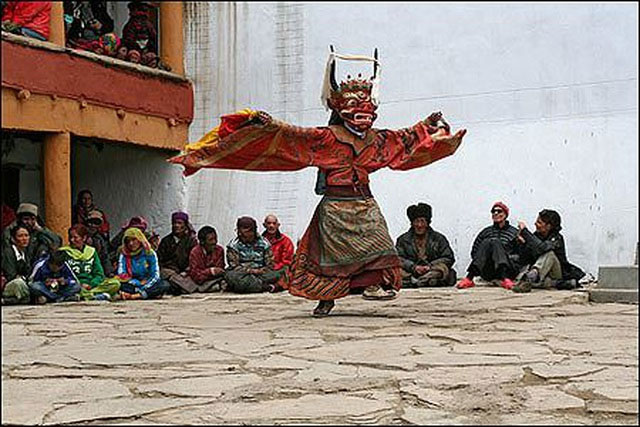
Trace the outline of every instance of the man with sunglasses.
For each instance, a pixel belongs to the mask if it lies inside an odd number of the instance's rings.
[[[500,286],[508,290],[512,289],[514,285],[513,280],[518,272],[519,244],[517,238],[519,232],[517,228],[510,225],[508,219],[509,209],[503,202],[499,201],[492,206],[491,213],[493,224],[482,230],[475,239],[472,247],[471,256],[472,260],[467,270],[467,276],[457,284],[457,288],[462,289],[474,287],[473,277],[480,276],[487,281],[499,280]]]

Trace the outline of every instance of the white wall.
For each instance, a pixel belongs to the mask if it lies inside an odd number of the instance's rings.
[[[171,231],[170,217],[172,212],[185,209],[185,183],[180,171],[165,160],[171,155],[159,150],[112,142],[80,141],[74,139],[72,146],[72,199],[75,204],[78,192],[84,189],[90,189],[93,193],[95,205],[106,213],[112,232],[112,238],[132,216],[143,215],[151,227],[163,236]]]
[[[382,63],[381,104],[376,128],[397,128],[409,125],[440,109],[454,129],[465,127],[469,131],[457,154],[421,169],[405,172],[385,170],[372,174],[372,187],[394,238],[407,229],[406,206],[422,200],[434,207],[433,227],[448,235],[457,257],[456,269],[463,273],[468,263],[471,242],[480,228],[490,223],[489,207],[498,199],[510,205],[512,222],[523,219],[532,226],[538,211],[550,207],[561,212],[569,259],[595,275],[599,265],[633,263],[638,233],[638,5],[633,3],[442,3],[268,3],[187,4],[186,45],[187,72],[195,83],[196,109],[189,136],[193,142],[218,123],[218,116],[246,107],[267,110],[276,117],[304,126],[325,125],[329,117],[318,100],[329,44],[334,44],[340,53],[370,54],[378,46]],[[222,243],[232,237],[235,219],[245,213],[261,219],[270,210],[280,215],[284,230],[296,239],[302,235],[319,198],[313,194],[315,169],[292,173],[259,173],[205,170],[188,179],[187,206],[199,224],[210,223],[218,228]],[[355,68],[338,62],[338,78]],[[361,69],[369,76],[370,66]]]

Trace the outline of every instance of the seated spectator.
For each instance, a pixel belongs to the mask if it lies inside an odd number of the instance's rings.
[[[99,233],[99,229],[101,228],[104,216],[102,212],[98,210],[94,210],[89,213],[86,220],[87,236],[86,244],[95,248],[103,268],[104,273],[106,277],[112,277],[114,274],[114,267],[110,260],[108,250],[108,241]]]
[[[254,293],[268,291],[272,292],[276,289],[274,284],[278,277],[273,271],[273,256],[269,242],[258,234],[256,221],[250,217],[240,217],[237,222],[237,236],[227,245],[227,259],[228,269],[224,275],[228,286],[227,291],[238,293]]]
[[[294,250],[294,246],[290,238],[279,231],[280,224],[277,217],[273,214],[269,214],[265,218],[263,223],[265,230],[262,235],[271,245],[274,265],[273,270],[278,280],[284,275],[285,275],[293,261]],[[276,291],[280,291],[284,289],[276,284]]]
[[[150,13],[152,6],[146,2],[142,1],[133,1],[128,3],[129,13],[129,19],[123,28],[121,44],[117,54],[118,58],[154,68],[158,67],[159,61],[157,46],[157,32],[152,22]]]
[[[148,241],[150,241],[151,235],[148,231],[147,233],[148,224],[145,218],[141,216],[133,216],[121,229],[115,237],[110,240],[109,245],[109,258],[113,265],[117,264],[119,257],[119,250],[122,244],[123,239],[125,231],[130,228],[137,228],[141,230],[145,235]]]
[[[49,40],[50,28],[50,19],[52,2],[48,1],[6,1],[4,5],[2,16],[2,30],[16,34],[44,41]]]
[[[78,294],[81,288],[73,273],[65,261],[67,257],[66,253],[62,250],[58,250],[36,262],[32,273],[29,279],[29,283],[30,289],[36,304],[43,304],[50,302],[79,301],[80,299]]]
[[[196,285],[195,292],[216,292],[226,288],[226,284],[224,280],[225,267],[224,262],[224,248],[218,244],[217,232],[213,227],[205,226],[198,231],[198,243],[191,251],[189,257],[189,275]]]
[[[72,209],[72,224],[82,224],[88,227],[88,216],[91,211],[99,210],[94,204],[93,196],[91,191],[86,189],[79,192],[77,198],[76,203]],[[103,211],[100,211],[102,215],[102,222],[98,231],[106,241],[109,241],[110,226]]]
[[[501,202],[496,202],[491,209],[493,224],[482,230],[476,237],[473,244],[471,254],[472,261],[468,268],[468,274],[456,286],[461,289],[475,286],[473,278],[480,275],[485,281],[499,280],[502,287],[509,290],[513,288],[514,284],[513,280],[518,272],[518,256],[519,244],[517,240],[518,229],[510,225],[507,219],[509,212],[508,206]]]
[[[27,251],[29,258],[34,262],[59,248],[62,243],[62,238],[51,230],[45,227],[43,221],[38,215],[38,207],[30,203],[21,203],[18,208],[16,221],[9,226],[3,233],[3,239],[6,244],[10,243],[9,229],[18,224],[24,225],[29,230],[30,236],[29,244]]]
[[[86,244],[88,236],[88,232],[85,226],[81,224],[76,224],[69,229],[69,239],[70,245],[61,247],[60,250],[67,254],[67,264],[74,274],[82,289],[80,291],[80,297],[85,300],[110,300],[116,296],[120,286],[118,279],[106,279],[102,267],[99,257],[95,248]]]
[[[539,213],[535,223],[536,231],[532,234],[528,229],[526,223],[522,221],[519,222],[519,238],[523,246],[521,253],[521,263],[525,265],[513,290],[515,292],[530,292],[533,287],[555,287],[559,289],[573,289],[579,286],[578,282],[585,274],[580,268],[570,263],[567,258],[564,240],[561,231],[561,218],[557,211],[549,209],[543,209]]]
[[[124,232],[119,258],[117,273],[117,277],[121,284],[120,289],[120,298],[127,300],[160,298],[167,290],[165,282],[160,279],[157,256],[144,234],[139,228],[131,227]]]
[[[398,238],[396,242],[396,248],[402,263],[403,271],[403,287],[409,288],[418,287],[453,286],[456,281],[456,273],[452,267],[455,261],[453,252],[445,236],[431,228],[432,210],[430,205],[423,203],[419,203],[408,207],[407,214],[412,227]]]
[[[3,233],[6,228],[16,220],[16,214],[14,210],[3,202],[1,208],[1,226]]]
[[[174,295],[186,294],[194,292],[197,286],[188,274],[189,262],[189,256],[193,247],[197,245],[195,233],[192,226],[189,222],[188,214],[181,212],[174,212],[171,218],[172,228],[172,232],[161,240],[157,252],[161,278],[168,282],[169,292]]]
[[[32,263],[27,249],[29,245],[30,236],[29,231],[26,226],[19,224],[13,227],[10,231],[11,239],[9,244],[3,242],[2,249],[2,277],[6,281],[2,288],[2,304],[28,304],[30,301],[30,293],[28,283],[28,278],[31,272]]]
[[[82,49],[109,56],[115,56],[120,44],[119,38],[113,33],[114,27],[114,22],[107,12],[106,1],[69,1],[64,3],[64,13],[67,47]]]

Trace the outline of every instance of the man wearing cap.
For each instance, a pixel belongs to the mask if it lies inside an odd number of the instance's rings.
[[[157,252],[160,269],[160,275],[163,280],[167,281],[170,287],[170,292],[174,295],[186,294],[194,292],[197,286],[188,274],[190,252],[197,243],[195,231],[190,223],[188,214],[184,212],[174,212],[171,217],[172,232],[161,240]]]
[[[38,209],[37,205],[29,203],[21,203],[16,212],[16,219],[3,233],[3,243],[6,245],[10,244],[10,235],[9,230],[18,224],[24,225],[29,231],[31,237],[27,249],[30,259],[34,262],[46,255],[54,251],[62,245],[62,238],[54,232],[43,225],[41,218],[38,215]]]
[[[431,228],[432,210],[430,205],[423,203],[419,203],[408,207],[407,214],[411,224],[410,229],[396,240],[396,248],[401,259],[403,271],[403,287],[409,288],[416,287],[453,286],[456,280],[456,274],[452,267],[455,261],[453,252],[445,236]]]
[[[531,233],[524,221],[519,221],[518,225],[519,231],[519,240],[523,246],[521,253],[521,262],[524,266],[519,275],[516,285],[513,289],[514,292],[530,292],[533,287],[555,287],[559,289],[573,289],[578,287],[578,282],[585,274],[580,268],[570,263],[567,258],[564,239],[560,231],[562,230],[560,214],[553,209],[543,209],[539,213],[535,223],[536,232]]]
[[[475,286],[473,280],[474,276],[480,276],[487,281],[498,280],[501,287],[509,290],[513,288],[514,284],[513,280],[518,272],[519,249],[518,234],[518,229],[510,225],[508,220],[509,210],[504,202],[498,201],[492,206],[491,213],[493,224],[482,230],[475,239],[472,248],[471,255],[472,261],[468,268],[468,275],[457,284],[458,289],[469,288]]]
[[[104,215],[100,210],[94,209],[89,212],[86,219],[86,223],[88,234],[86,244],[95,248],[104,271],[105,277],[112,277],[114,274],[114,265],[110,262],[108,250],[108,244],[104,237],[100,231],[102,229],[104,222]]]
[[[276,288],[275,283],[278,276],[273,270],[273,255],[270,243],[257,232],[257,222],[252,217],[244,216],[237,219],[237,237],[231,240],[227,247],[227,260],[228,268],[225,274],[227,285],[227,291],[241,293],[275,292]]]

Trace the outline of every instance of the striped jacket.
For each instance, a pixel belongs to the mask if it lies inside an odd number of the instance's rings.
[[[508,221],[505,221],[505,225],[501,229],[497,224],[493,224],[483,229],[477,236],[474,241],[471,252],[471,257],[475,258],[480,245],[483,241],[492,238],[499,239],[503,246],[508,256],[511,258],[518,255],[519,249],[518,240],[517,242],[518,229],[510,225]]]

